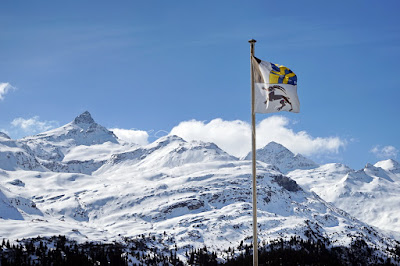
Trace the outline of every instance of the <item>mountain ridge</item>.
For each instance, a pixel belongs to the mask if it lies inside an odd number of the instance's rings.
[[[76,117],[73,121],[61,127],[44,132],[36,135],[23,138],[20,140],[28,143],[37,140],[45,140],[49,142],[58,143],[66,141],[71,145],[90,145],[101,144],[108,141],[115,143],[118,143],[118,139],[113,132],[98,124],[94,120],[89,112],[86,111]]]
[[[181,256],[188,247],[199,248],[205,245],[219,252],[227,246],[237,245],[243,240],[250,245],[252,236],[251,171],[251,162],[231,156],[214,144],[196,141],[188,142],[177,136],[168,135],[144,146],[123,144],[109,131],[95,122],[89,112],[84,112],[65,126],[16,141],[2,139],[11,145],[0,144],[0,150],[20,149],[37,159],[41,169],[1,169],[0,174],[0,191],[7,191],[2,198],[6,205],[0,208],[13,208],[12,216],[0,218],[0,236],[7,238],[45,236],[63,234],[80,241],[123,241],[123,237],[131,237],[143,234],[169,234],[178,241],[178,248]],[[316,166],[314,162],[294,154],[280,144],[272,143],[261,149],[265,156],[261,153],[257,162],[258,223],[260,240],[265,241],[294,236],[315,240],[328,238],[333,245],[350,245],[356,239],[360,239],[384,252],[386,246],[394,247],[396,242],[364,222],[327,200],[311,187],[319,184],[325,178],[348,196],[356,195],[350,184],[366,183],[365,177],[371,177],[373,181],[397,183],[397,175],[376,166],[369,165],[359,173],[341,164]],[[384,163],[387,169],[397,170],[395,160]],[[26,204],[34,206],[38,211],[27,211]],[[294,166],[310,168],[289,171]],[[10,205],[12,202],[25,202],[24,205]],[[273,159],[277,165],[271,164]]]
[[[378,162],[374,165],[368,164],[361,170],[355,170],[348,168],[344,171],[340,164],[331,165],[329,170],[321,171],[319,168],[307,170],[296,170],[288,173],[288,176],[295,180],[306,190],[315,192],[325,200],[332,203],[362,220],[387,232],[399,240],[400,233],[400,217],[398,210],[400,203],[400,175],[395,167],[398,163],[393,159]],[[386,170],[380,167],[380,165],[387,166]]]
[[[274,165],[280,169],[284,174],[295,169],[304,169],[317,168],[319,165],[307,158],[300,154],[295,154],[285,147],[277,142],[271,141],[266,145],[262,148],[256,150],[256,160],[260,161]],[[252,160],[252,153],[250,152],[243,158],[246,160]]]

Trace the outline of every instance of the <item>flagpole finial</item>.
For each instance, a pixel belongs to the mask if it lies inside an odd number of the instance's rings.
[[[250,44],[250,49],[251,47],[250,51],[252,58],[254,55],[254,48],[256,41],[255,39],[252,39],[248,41]]]

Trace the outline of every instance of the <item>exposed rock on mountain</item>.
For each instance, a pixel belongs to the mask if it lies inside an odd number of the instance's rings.
[[[256,160],[271,164],[279,168],[282,173],[286,173],[292,170],[299,169],[309,169],[318,167],[318,164],[300,154],[295,154],[293,153],[282,145],[275,142],[271,142],[261,149],[256,149]],[[251,160],[252,156],[251,152],[244,158],[247,160]]]
[[[183,257],[185,250],[206,246],[218,253],[229,247],[238,246],[241,240],[250,245],[252,236],[251,166],[250,160],[240,160],[226,153],[215,144],[193,141],[187,142],[176,136],[165,136],[148,145],[142,146],[122,144],[112,132],[94,122],[89,113],[85,112],[65,126],[37,135],[14,141],[3,135],[0,136],[0,211],[0,236],[9,239],[57,235],[61,234],[80,241],[124,241],[125,237],[132,237],[140,235],[169,235],[177,241],[178,254]],[[399,195],[397,165],[395,161],[381,163],[385,168],[370,165],[358,172],[339,164],[320,166],[300,155],[295,155],[280,144],[271,143],[258,151],[257,176],[258,225],[260,241],[282,238],[288,240],[293,236],[315,240],[328,239],[332,245],[348,245],[359,239],[383,252],[389,247],[394,247],[395,242],[365,223],[355,218],[363,217],[364,222],[367,199],[374,198],[384,199],[377,191],[392,199]],[[382,207],[378,201],[368,201],[377,214],[383,209],[395,219],[397,214]],[[360,210],[352,216],[336,206],[349,210],[349,206]],[[292,169],[309,169],[291,171],[288,176],[282,174]],[[25,168],[25,161],[31,166]],[[343,204],[349,200],[352,204]],[[388,206],[396,210],[393,204]]]

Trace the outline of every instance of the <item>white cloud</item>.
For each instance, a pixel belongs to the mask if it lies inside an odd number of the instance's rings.
[[[397,154],[400,152],[393,146],[389,146],[391,145],[380,147],[382,146],[377,145],[370,150],[371,153],[375,154],[376,157],[382,159],[393,159],[397,157]]]
[[[247,123],[239,120],[231,121],[226,121],[219,118],[212,120],[208,123],[194,120],[181,122],[180,124],[172,129],[170,133],[172,135],[177,135],[188,141],[195,140],[199,140],[207,142],[212,142],[216,144],[221,148],[231,154],[239,157],[247,154],[250,148],[250,125]]]
[[[11,123],[12,126],[26,134],[34,134],[46,131],[54,128],[58,126],[58,122],[56,121],[40,121],[38,116],[34,116],[34,117],[26,119],[19,117],[20,118],[15,118]]]
[[[308,156],[313,155],[332,154],[337,154],[340,148],[344,148],[348,142],[338,137],[312,137],[305,131],[294,132],[289,126],[289,119],[281,116],[272,116],[263,120],[256,125],[257,137],[257,148],[261,148],[272,141],[280,143],[295,153],[300,153]],[[251,127],[249,123],[238,120],[234,121],[225,121],[219,118],[206,123],[202,121],[191,120],[182,122],[171,130],[170,134],[179,136],[187,140],[200,140],[208,142],[213,142],[221,148],[229,153],[238,157],[245,156],[251,149]]]
[[[148,138],[149,136],[147,132],[145,131],[129,129],[125,129],[113,128],[114,129],[110,129],[118,138],[124,141],[131,143],[135,143],[140,145],[144,145],[148,144]]]
[[[4,95],[10,91],[10,90],[14,90],[17,89],[10,84],[8,83],[0,83],[0,100],[3,100],[4,99]]]

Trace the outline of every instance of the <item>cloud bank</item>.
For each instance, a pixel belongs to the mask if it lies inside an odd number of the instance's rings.
[[[199,140],[207,142],[213,142],[221,148],[234,156],[241,157],[246,155],[251,150],[251,124],[239,120],[233,121],[225,121],[218,118],[207,123],[203,121],[192,120],[182,122],[171,130],[170,134],[179,136],[188,141],[195,140]],[[340,148],[345,148],[347,141],[338,137],[312,137],[305,131],[296,132],[289,128],[290,119],[280,116],[272,116],[263,120],[256,125],[257,135],[257,148],[261,148],[272,141],[280,143],[295,153],[300,153],[307,156],[316,155],[332,154],[337,154]]]
[[[389,146],[391,145],[381,147],[381,146],[378,145],[376,146],[369,151],[374,154],[377,158],[382,159],[396,159],[399,152],[394,146]]]
[[[133,143],[141,145],[145,145],[148,144],[148,139],[149,135],[146,131],[129,129],[125,129],[113,128],[114,129],[110,129],[118,138],[124,141],[129,143]]]
[[[57,121],[40,121],[38,116],[34,116],[34,117],[26,119],[22,118],[23,117],[15,118],[11,123],[11,124],[13,128],[23,132],[26,135],[30,135],[43,132],[57,127],[60,125]]]
[[[3,100],[6,93],[7,94],[9,91],[17,89],[10,84],[8,83],[0,83],[0,100]]]

